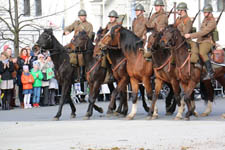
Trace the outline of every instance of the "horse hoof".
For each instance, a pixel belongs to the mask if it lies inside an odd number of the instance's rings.
[[[55,121],[59,121],[59,118],[55,117],[51,120]]]
[[[154,117],[153,115],[151,119],[154,120],[158,119],[158,115],[154,115]]]
[[[108,117],[112,117],[113,115],[113,113],[107,113],[106,117],[107,116]]]
[[[86,116],[82,119],[85,120],[90,120],[90,117],[88,116]]]
[[[114,112],[113,115],[115,116],[119,116],[121,114],[117,112]]]
[[[185,121],[189,121],[190,119],[190,117],[185,117],[184,119]]]
[[[182,120],[182,117],[175,117],[174,120]]]
[[[166,112],[165,116],[166,114],[166,116],[170,116],[174,114],[171,112]]]
[[[201,117],[205,117],[209,115],[210,114],[204,113],[203,114],[202,112]]]
[[[152,116],[147,116],[146,120],[147,119],[148,120],[152,120]]]
[[[70,119],[76,118],[76,114],[72,114],[70,117]]]
[[[194,112],[194,116],[197,117],[199,117],[199,114],[196,112]]]
[[[129,116],[129,114],[126,118],[126,120],[133,120],[134,117],[133,116]]]

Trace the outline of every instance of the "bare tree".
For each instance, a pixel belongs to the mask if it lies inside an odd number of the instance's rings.
[[[24,43],[24,41],[21,41],[20,36],[20,32],[24,30],[23,29],[27,27],[32,28],[36,30],[38,29],[39,30],[43,28],[43,27],[39,25],[34,22],[35,20],[44,19],[44,18],[54,16],[64,12],[78,4],[79,3],[76,3],[68,8],[61,11],[50,14],[49,15],[36,17],[30,18],[22,17],[26,15],[18,11],[20,10],[18,2],[20,0],[8,0],[8,4],[4,6],[2,4],[0,7],[0,14],[4,14],[2,15],[0,15],[0,27],[1,25],[0,34],[0,40],[9,41],[13,42],[14,46],[15,56],[18,56],[20,43]]]

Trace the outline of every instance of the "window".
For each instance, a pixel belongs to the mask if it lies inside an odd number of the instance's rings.
[[[24,0],[24,16],[30,16],[30,0]]]
[[[36,14],[36,16],[41,16],[42,14],[42,7],[41,0],[35,0]]]
[[[225,0],[205,0],[205,6],[207,4],[211,4],[213,8],[213,11],[219,11],[219,12],[223,10],[224,7],[225,9]]]

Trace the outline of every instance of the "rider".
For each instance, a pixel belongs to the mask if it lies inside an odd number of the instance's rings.
[[[93,33],[93,27],[91,23],[90,23],[86,20],[87,14],[85,10],[81,9],[78,13],[79,20],[77,20],[70,25],[68,26],[64,29],[64,33],[62,34],[67,35],[73,31],[75,36],[79,34],[79,32],[83,31],[84,30],[86,32],[90,39],[92,39]],[[83,54],[81,53],[82,54],[78,54],[78,64],[74,64],[77,65],[81,66],[80,67],[80,80],[83,81],[85,80],[85,63],[83,58]]]
[[[216,22],[214,17],[212,13],[213,9],[211,5],[209,4],[205,6],[204,6],[203,10],[205,18],[204,19],[201,26],[200,31],[195,33],[189,34],[185,34],[185,38],[190,38],[192,39],[197,38],[197,42],[199,43],[199,51],[200,55],[204,62],[206,67],[207,73],[207,77],[206,75],[205,79],[212,79],[214,75],[214,71],[213,71],[211,63],[209,59],[208,54],[211,50],[212,46],[213,48],[214,42],[212,37],[212,33],[216,28]]]
[[[147,28],[154,29],[159,32],[163,30],[164,28],[168,26],[168,17],[165,11],[164,10],[164,6],[165,6],[163,2],[163,0],[156,0],[154,4],[155,8],[155,10],[156,12],[152,15],[150,19],[147,23]],[[151,58],[151,53],[148,49],[146,53],[145,51],[144,57],[148,59]]]
[[[183,37],[186,34],[191,33],[192,27],[192,23],[191,19],[188,15],[187,13],[188,7],[187,9],[187,4],[183,2],[182,2],[178,4],[177,8],[179,17],[176,19],[175,23],[175,27],[177,27],[177,28],[180,32]],[[196,43],[191,40],[187,40],[187,43],[190,45],[191,49],[191,54],[192,52],[191,59],[191,63],[195,64],[198,68],[199,66],[198,62],[199,58],[199,54],[198,50],[199,51]]]
[[[118,14],[115,10],[111,10],[113,11],[110,11],[108,17],[109,17],[109,21],[105,28],[103,30],[103,34],[107,34],[105,33],[110,30],[113,26],[120,24],[117,20],[119,18]],[[112,72],[110,68],[108,68],[106,67],[108,66],[107,63],[107,55],[109,54],[107,54],[103,56],[102,59],[101,65],[103,68],[107,68],[107,71],[107,77],[106,77],[107,79],[109,75],[109,80],[111,81],[115,80],[113,78]],[[110,62],[109,60],[108,62]]]
[[[143,40],[145,44],[146,40],[146,31],[147,33],[146,26],[147,20],[144,16],[144,12],[145,12],[143,5],[139,4],[135,7],[136,17],[133,21],[132,24],[132,30],[136,36],[137,36]]]

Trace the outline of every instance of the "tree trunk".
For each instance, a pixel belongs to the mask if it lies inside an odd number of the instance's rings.
[[[19,33],[15,32],[17,33],[14,33],[14,51],[15,57],[18,57],[19,53]]]
[[[14,37],[14,47],[15,57],[17,57],[19,53],[19,25],[18,10],[18,1],[16,0],[14,0],[14,6],[15,16],[14,20],[15,24]]]

